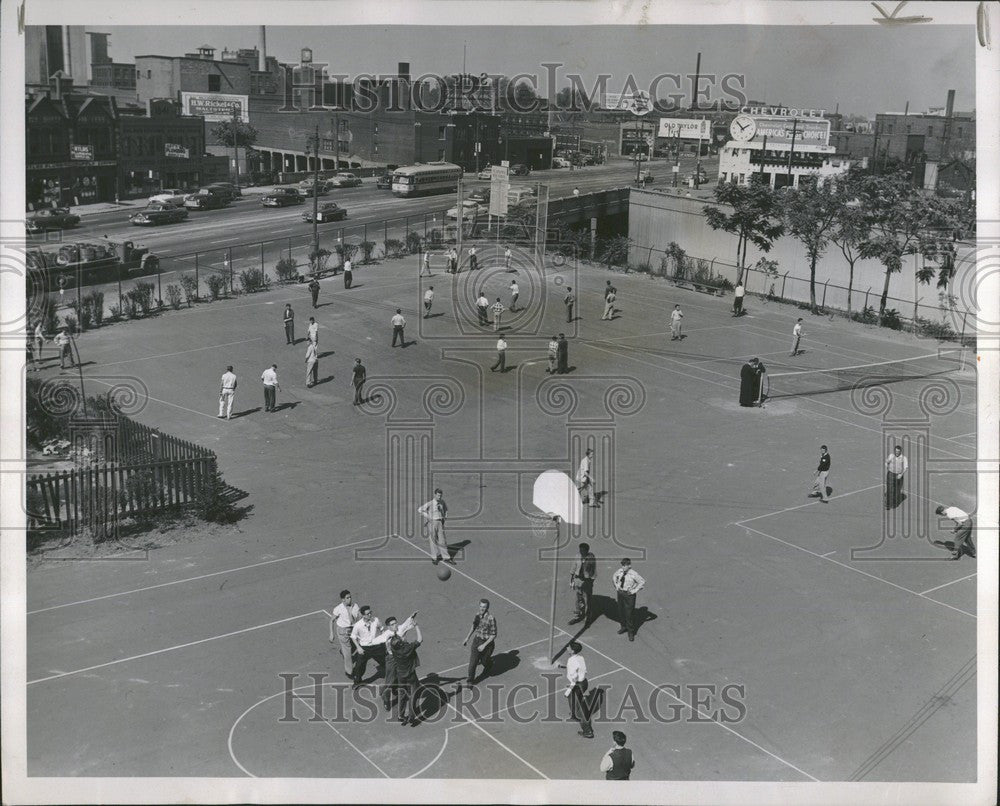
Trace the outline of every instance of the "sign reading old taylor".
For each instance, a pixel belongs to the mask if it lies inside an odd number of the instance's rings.
[[[182,111],[184,115],[202,116],[207,121],[214,122],[231,121],[233,117],[234,107],[238,118],[245,123],[249,123],[248,106],[248,96],[231,94],[207,93],[181,92]]]

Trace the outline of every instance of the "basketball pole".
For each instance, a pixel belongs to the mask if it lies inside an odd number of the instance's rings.
[[[555,540],[552,583],[551,589],[549,646],[548,655],[551,663],[555,661],[554,649],[556,604],[558,573],[559,548],[560,544],[560,518],[556,515],[553,519],[555,523]]]

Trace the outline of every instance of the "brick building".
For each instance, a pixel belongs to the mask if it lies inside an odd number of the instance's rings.
[[[216,93],[230,95],[249,96],[251,87],[250,68],[246,62],[239,60],[218,60],[214,58],[215,49],[208,45],[202,45],[196,52],[177,57],[154,55],[136,56],[136,88],[139,102],[144,103],[148,100],[162,98],[177,98],[179,92]]]

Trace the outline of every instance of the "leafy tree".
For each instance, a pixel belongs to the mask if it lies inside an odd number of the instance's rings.
[[[626,236],[618,235],[606,239],[604,243],[602,255],[602,260],[609,268],[613,265],[619,265],[624,264],[627,260],[629,244],[629,240]]]
[[[815,278],[817,261],[827,250],[840,206],[840,201],[827,183],[822,187],[809,183],[796,189],[788,188],[784,190],[783,203],[788,232],[803,244],[809,259],[810,277],[810,307],[813,313],[818,313],[815,289]]]
[[[871,228],[870,214],[863,206],[857,197],[859,176],[851,175],[836,182],[836,193],[840,199],[833,228],[829,238],[840,250],[849,266],[849,279],[847,291],[847,311],[849,317],[852,312],[852,298],[854,275],[856,262],[861,258],[860,246],[868,239]]]
[[[259,134],[253,126],[238,120],[234,122],[230,120],[220,122],[210,131],[218,144],[232,147],[236,137],[236,146],[250,148],[256,143]]]
[[[784,233],[781,205],[777,193],[768,186],[760,184],[740,185],[733,183],[721,183],[715,187],[715,199],[720,206],[705,206],[703,210],[709,226],[713,229],[729,232],[737,236],[737,250],[738,282],[742,281],[745,270],[747,243],[752,243],[763,252],[769,252],[774,241]],[[720,205],[726,205],[732,208],[732,213],[726,213]]]

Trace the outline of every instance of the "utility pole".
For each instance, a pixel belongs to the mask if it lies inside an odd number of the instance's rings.
[[[239,162],[238,139],[238,130],[239,122],[238,117],[239,107],[235,102],[232,106],[232,130],[234,153],[234,162],[235,186],[238,192],[240,187],[239,180]]]
[[[700,123],[698,131],[699,136],[698,137],[696,161],[695,170],[695,178],[694,185],[697,190],[700,186],[701,158],[702,137],[701,132],[702,127]],[[704,121],[704,116],[699,120]]]
[[[313,254],[314,271],[318,269],[319,261],[318,254],[319,250],[318,229],[318,193],[319,171],[319,155],[320,139],[319,124],[316,125],[312,144],[314,153],[313,189],[313,214],[312,218],[313,240],[313,244],[312,248]]]
[[[787,178],[790,187],[794,185],[792,173],[792,163],[797,130],[797,118],[793,118],[793,128],[787,166]]]
[[[673,186],[677,188],[680,169],[681,142],[680,129],[678,125],[677,129],[675,149],[675,163],[673,173]]]

